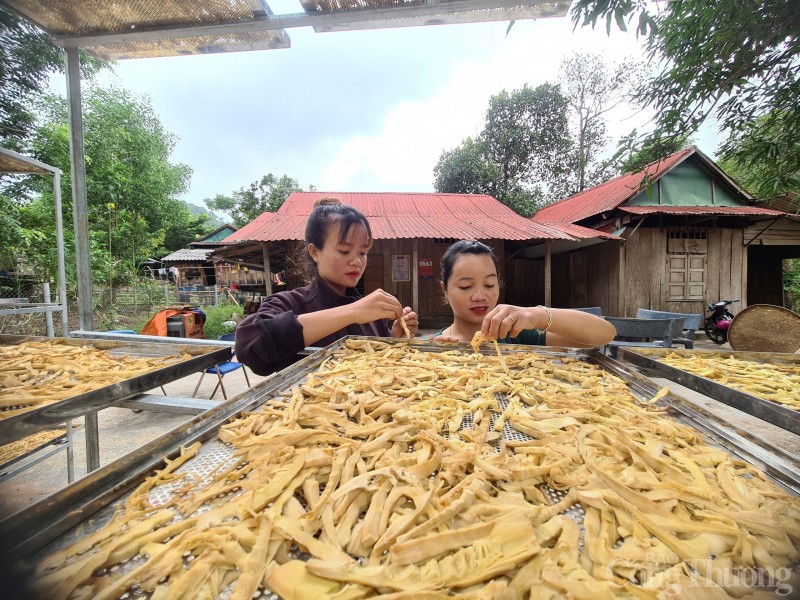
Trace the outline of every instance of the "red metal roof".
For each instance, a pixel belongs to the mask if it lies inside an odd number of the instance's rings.
[[[487,195],[422,193],[361,193],[293,192],[276,213],[265,213],[224,240],[227,244],[248,241],[304,240],[306,222],[315,202],[321,198],[334,197],[360,210],[368,219],[375,239],[421,238],[491,239],[518,240],[541,239],[561,239],[572,240],[580,236],[567,232],[561,224],[546,224],[536,223],[517,214],[494,198]]]
[[[660,161],[652,163],[639,172],[620,176],[543,208],[536,213],[531,220],[541,224],[564,223],[575,223],[589,217],[613,210],[629,199],[637,195],[642,189],[642,183],[648,173],[651,180],[655,180],[697,151],[694,147],[689,147],[674,154]]]
[[[771,209],[754,206],[739,206],[735,207],[719,206],[627,206],[618,208],[621,211],[637,215],[657,214],[680,215],[707,215],[712,216],[717,215],[724,216],[731,215],[764,216],[771,216],[775,217],[788,216],[787,213]]]

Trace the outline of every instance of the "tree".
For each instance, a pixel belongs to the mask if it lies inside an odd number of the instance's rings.
[[[32,133],[35,128],[35,114],[31,109],[35,102],[47,89],[49,77],[54,73],[64,71],[63,51],[52,43],[50,36],[17,15],[0,6],[0,87],[4,91],[0,95],[0,145],[19,151],[24,149],[24,142]],[[82,76],[89,78],[109,64],[81,53]]]
[[[196,215],[191,214],[190,210],[186,206],[185,214],[181,214],[174,222],[167,226],[164,233],[163,248],[165,252],[171,252],[179,249],[188,247],[190,243],[196,241],[214,229],[214,226],[209,223],[209,216],[206,212]]]
[[[269,172],[259,180],[254,182],[247,188],[241,188],[230,196],[219,194],[213,198],[203,200],[210,210],[219,210],[230,214],[236,226],[241,227],[252,221],[264,212],[274,212],[278,210],[293,191],[303,191],[297,181],[285,175],[279,178]]]
[[[185,192],[191,172],[188,166],[168,162],[177,139],[164,129],[147,99],[137,97],[125,90],[114,88],[106,89],[89,86],[86,91],[84,106],[84,127],[90,242],[94,277],[106,280],[113,269],[115,278],[135,271],[138,261],[160,253],[166,230],[186,227],[189,216],[185,204],[175,198]],[[34,157],[63,170],[62,193],[65,223],[72,222],[69,147],[66,99],[48,94],[40,103],[41,122],[30,139]],[[22,198],[20,212],[23,226],[49,233],[39,247],[40,253],[27,256],[29,260],[43,260],[49,247],[53,246],[53,200],[50,182],[41,177],[31,177],[17,184],[14,197]],[[66,249],[72,253],[72,228],[65,226]],[[52,275],[54,263],[48,262],[46,268]]]
[[[479,138],[485,153],[485,158],[497,167],[499,178],[497,194],[500,200],[529,187],[541,184],[547,185],[558,179],[565,169],[563,157],[572,145],[568,128],[567,101],[557,85],[547,83],[532,89],[526,85],[510,93],[504,90],[491,98],[486,115],[486,124]]]
[[[643,143],[639,143],[637,132],[635,128],[628,136],[623,136],[618,145],[618,150],[610,162],[615,166],[619,174],[640,172],[648,165],[657,161],[662,160],[692,144],[691,139],[686,136],[673,137],[661,139],[653,138],[645,139]]]
[[[764,151],[773,148],[789,148],[800,139],[800,76],[800,38],[797,27],[800,22],[800,4],[795,0],[772,0],[768,2],[733,0],[704,0],[669,2],[661,14],[650,14],[651,3],[646,0],[577,0],[573,6],[572,17],[576,25],[594,25],[604,18],[609,31],[613,19],[621,29],[626,29],[626,24],[635,21],[640,34],[648,34],[646,48],[651,60],[660,63],[660,71],[639,87],[638,97],[643,103],[656,109],[658,126],[650,137],[660,139],[690,135],[711,115],[715,116],[721,128],[729,137],[720,149],[723,156],[758,160]],[[751,132],[751,143],[745,148],[737,146],[735,134],[762,117],[766,121]],[[800,170],[800,153],[792,152],[782,170],[785,174]],[[773,173],[771,189],[779,192],[782,184],[777,173]]]
[[[458,193],[495,195],[498,193],[499,175],[496,165],[486,160],[483,145],[469,136],[461,145],[451,150],[443,152],[434,169],[434,189],[441,193]]]
[[[568,168],[564,177],[552,186],[551,195],[558,198],[564,198],[606,180],[610,175],[605,163],[599,160],[600,155],[610,139],[607,134],[606,121],[607,114],[627,100],[640,66],[628,60],[612,68],[607,65],[601,55],[582,52],[574,52],[562,61],[560,69],[560,84],[570,108],[574,143],[572,150],[565,159],[568,163]]]
[[[784,192],[800,192],[800,141],[787,139],[784,133],[785,114],[771,114],[753,121],[740,131],[734,132],[726,141],[724,145],[726,149],[720,161],[721,167],[751,193],[757,197],[771,199]]]

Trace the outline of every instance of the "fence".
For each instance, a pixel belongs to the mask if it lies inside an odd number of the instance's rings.
[[[226,301],[244,304],[249,295],[211,286],[203,289],[193,288],[176,288],[173,283],[141,277],[136,279],[131,285],[120,287],[94,287],[92,300],[94,330],[105,331],[116,329],[132,329],[138,332],[152,316],[166,307],[187,306],[208,309]],[[0,334],[27,335],[47,335],[47,316],[40,313],[27,314],[0,315]],[[0,287],[0,301],[13,302],[13,298],[28,298],[24,302],[35,303],[44,302],[42,283],[26,282],[24,286],[14,288]],[[71,332],[80,329],[77,302],[71,298],[68,302],[68,327]],[[56,323],[55,334],[60,335],[60,313],[55,313],[53,318]],[[53,302],[57,291],[53,291]]]

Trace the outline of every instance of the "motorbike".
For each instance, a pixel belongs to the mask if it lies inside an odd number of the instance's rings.
[[[706,317],[704,323],[704,330],[708,338],[713,342],[720,345],[726,343],[728,338],[728,330],[734,317],[727,309],[729,305],[739,300],[722,300],[708,305],[706,311],[713,313]]]

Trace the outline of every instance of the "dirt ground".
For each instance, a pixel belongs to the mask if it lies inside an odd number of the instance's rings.
[[[111,407],[98,412],[101,465],[105,465],[177,427],[192,416],[149,411],[135,412],[129,409]],[[67,484],[66,452],[59,452],[24,472],[0,482],[0,519],[8,516],[55,492]],[[800,445],[800,438],[781,429],[755,419],[746,414],[704,397],[682,387],[674,390],[704,409],[717,413],[724,421],[757,433],[794,452]],[[74,450],[75,478],[80,478],[86,474],[85,446],[82,418],[75,421]],[[199,373],[165,385],[167,393],[172,396],[191,397],[200,375]],[[229,398],[248,388],[241,368],[224,377],[224,382]],[[198,394],[198,398],[209,398],[216,381],[215,377],[206,375]],[[700,349],[730,349],[728,345],[717,346],[704,338],[698,337],[694,347]],[[265,379],[249,371],[250,383],[256,385]],[[215,399],[221,401],[223,396],[218,390]],[[429,334],[433,330],[423,330],[420,334]],[[162,394],[158,388],[150,393]]]

